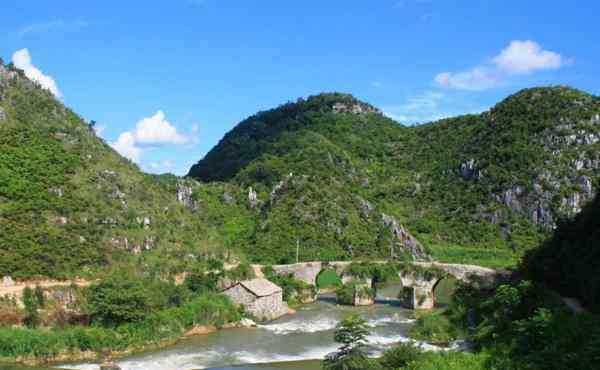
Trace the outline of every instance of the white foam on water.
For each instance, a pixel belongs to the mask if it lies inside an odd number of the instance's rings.
[[[281,323],[275,323],[260,325],[258,327],[272,332],[279,335],[285,335],[293,333],[312,333],[333,330],[339,322],[337,318],[321,316],[310,320],[293,320]],[[403,317],[395,313],[394,315],[367,320],[367,325],[372,328],[376,327],[385,326],[391,324],[402,324],[415,322],[415,320]]]
[[[222,353],[215,351],[206,351],[197,353],[171,353],[173,354],[158,353],[142,358],[118,361],[114,361],[124,370],[161,370],[165,369],[178,370],[194,370],[206,368],[206,363],[220,357]],[[66,369],[89,370],[99,370],[99,364],[85,363],[87,364],[67,365],[60,366],[60,368]]]
[[[319,317],[310,321],[300,320],[294,320],[282,323],[277,323],[261,325],[257,327],[276,333],[274,334],[283,335],[294,333],[313,333],[331,330],[335,328],[339,320],[331,317]]]
[[[415,319],[404,318],[397,314],[393,314],[395,315],[390,316],[373,319],[367,321],[367,325],[372,328],[380,326],[385,326],[389,324],[399,324],[412,323],[416,321]]]

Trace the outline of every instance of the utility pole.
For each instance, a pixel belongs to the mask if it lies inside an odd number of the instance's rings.
[[[297,239],[296,248],[296,263],[299,263],[299,239]]]

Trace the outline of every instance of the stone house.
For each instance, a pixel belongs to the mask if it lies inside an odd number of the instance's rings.
[[[283,293],[281,288],[265,278],[255,278],[255,279],[237,282],[222,292],[229,297],[233,303],[243,305],[246,311],[260,320],[272,320],[280,317],[288,313],[289,309],[287,305],[283,300]]]

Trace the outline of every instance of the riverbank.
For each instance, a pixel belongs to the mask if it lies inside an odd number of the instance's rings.
[[[21,328],[0,328],[0,362],[34,365],[98,359],[100,355],[108,353],[115,357],[122,357],[143,351],[154,350],[174,345],[188,332],[194,328],[209,327],[221,328],[232,327],[241,320],[241,313],[230,301],[221,295],[209,293],[199,296],[181,306],[150,314],[141,321],[113,327],[91,326],[93,327],[76,326],[50,329],[46,328],[35,329]]]
[[[295,315],[287,316],[249,329],[239,328],[218,331],[207,335],[197,336],[184,339],[171,346],[155,351],[148,351],[127,356],[115,362],[124,370],[150,370],[227,369],[303,369],[306,361],[320,369],[320,361],[328,354],[339,349],[339,344],[334,342],[334,332],[337,324],[351,314],[358,314],[366,319],[371,333],[368,337],[370,355],[379,356],[386,350],[394,347],[397,343],[411,341],[408,334],[415,321],[413,311],[403,308],[397,298],[400,288],[399,284],[379,290],[375,305],[363,307],[343,306],[335,304],[335,295],[323,296],[316,302],[302,306]],[[86,370],[98,370],[98,365],[92,363],[63,364],[62,368]],[[420,342],[414,344],[426,350],[440,351],[444,348]]]

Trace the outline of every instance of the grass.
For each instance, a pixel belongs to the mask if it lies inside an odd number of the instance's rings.
[[[436,306],[443,307],[450,305],[452,301],[452,296],[456,288],[457,284],[457,280],[453,277],[448,277],[441,280],[435,288],[434,293],[434,297]]]
[[[482,353],[454,352],[425,352],[420,354],[416,361],[409,364],[405,369],[408,370],[480,370],[487,369],[486,364],[489,357],[486,353]]]
[[[338,287],[342,284],[341,280],[335,271],[328,269],[320,273],[317,277],[317,289],[330,288],[334,288]]]
[[[434,310],[425,312],[416,312],[417,321],[410,330],[409,334],[411,338],[436,344],[444,344],[459,339],[464,338],[465,334],[457,326],[453,325],[447,315],[445,310],[435,309]]]
[[[226,297],[211,293],[202,295],[195,299],[179,307],[165,310],[149,314],[142,322],[126,324],[113,328],[72,326],[62,329],[48,329],[0,328],[0,357],[7,360],[13,360],[25,358],[38,361],[50,361],[58,355],[73,354],[88,351],[99,353],[106,351],[123,351],[142,348],[148,345],[156,345],[179,338],[185,331],[196,325],[214,325],[218,327],[230,322],[238,321],[241,317],[239,311]]]
[[[453,244],[445,244],[433,243],[428,245],[433,257],[438,261],[446,263],[469,264],[492,268],[509,268],[517,266],[520,260],[520,255],[511,251],[510,249],[497,247],[495,248],[470,247]]]

